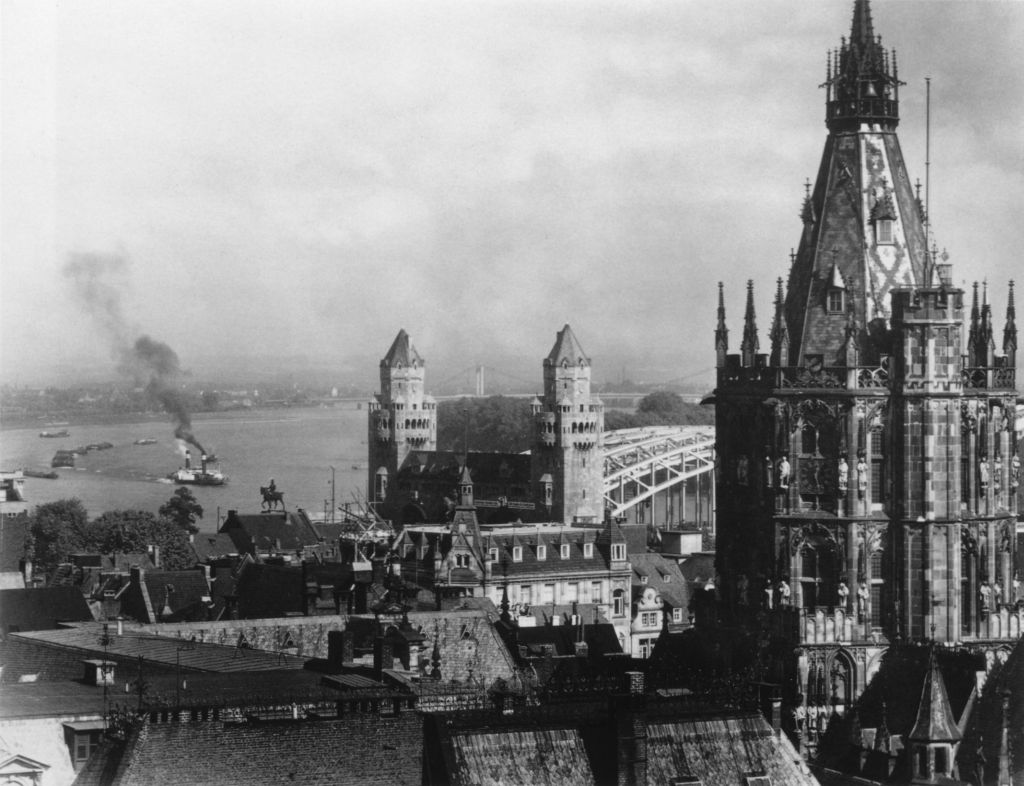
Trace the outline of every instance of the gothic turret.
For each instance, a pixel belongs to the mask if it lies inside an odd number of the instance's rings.
[[[744,366],[752,366],[759,349],[759,341],[757,333],[756,318],[753,296],[754,282],[749,279],[747,287],[747,297],[744,320],[744,328],[741,346],[741,361]]]
[[[891,55],[881,46],[881,39],[874,34],[868,0],[855,0],[850,40],[843,39],[839,48],[832,55],[828,63],[825,86],[827,90],[827,123],[829,130],[834,132],[856,130],[863,124],[877,126],[884,130],[893,130],[898,123],[898,91],[900,84],[897,75],[895,51]]]
[[[789,334],[784,315],[783,280],[780,276],[777,280],[777,287],[773,322],[770,336],[771,342],[771,365],[776,366],[789,366]]]
[[[931,654],[914,725],[907,738],[911,750],[912,774],[915,783],[920,781],[933,782],[942,778],[954,778],[956,773],[955,762],[956,751],[962,736],[953,716],[945,685],[933,652]]]
[[[1008,297],[1006,313],[1006,319],[1003,336],[1003,351],[1006,358],[1006,365],[1010,368],[1014,368],[1016,364],[1017,336],[1017,330],[1015,322],[1014,287],[1014,283],[1012,279],[1009,283]]]

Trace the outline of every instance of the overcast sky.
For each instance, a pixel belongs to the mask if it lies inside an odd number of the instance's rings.
[[[601,377],[700,378],[712,367],[716,281],[725,280],[732,335],[739,336],[745,279],[755,279],[763,347],[774,287],[799,237],[804,178],[814,177],[823,148],[825,53],[849,33],[852,0],[776,0],[649,2],[337,2],[2,0],[2,274],[0,278],[0,368],[5,382],[31,383],[49,369],[86,365],[115,370],[107,333],[98,333],[62,270],[75,254],[107,261],[126,326],[171,344],[187,368],[218,354],[306,355],[345,367],[349,355],[381,357],[399,328],[407,329],[436,376],[513,356],[538,367],[562,324],[570,322]],[[875,30],[898,55],[902,80],[900,138],[911,177],[924,179],[925,75],[932,76],[932,217],[938,243],[949,251],[958,281],[988,277],[1001,332],[1008,278],[1017,277],[1024,306],[1024,2],[929,0],[874,1]]]

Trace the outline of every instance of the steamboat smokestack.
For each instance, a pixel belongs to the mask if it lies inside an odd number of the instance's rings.
[[[191,455],[190,450],[186,449],[185,454],[185,470],[191,469]]]
[[[204,452],[201,456],[201,471],[205,474],[207,467],[207,456]]]

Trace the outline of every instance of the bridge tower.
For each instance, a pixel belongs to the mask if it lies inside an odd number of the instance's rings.
[[[407,332],[402,328],[396,337],[386,355],[380,362],[380,392],[369,405],[368,422],[368,476],[367,497],[378,511],[387,498],[389,483],[395,478],[398,469],[412,450],[436,450],[437,420],[436,400],[424,393],[425,362],[413,346]]]
[[[716,609],[719,624],[740,631],[775,630],[777,649],[772,674],[791,689],[787,701],[830,708],[856,699],[891,642],[928,639],[989,645],[1024,631],[1024,616],[1012,596],[1017,488],[1021,479],[1014,420],[1016,335],[1011,284],[1002,356],[996,356],[990,307],[975,296],[969,331],[965,329],[963,292],[953,285],[951,267],[929,250],[925,212],[908,177],[897,137],[899,83],[895,53],[886,52],[874,32],[868,0],[855,0],[851,34],[829,59],[825,83],[827,138],[816,181],[803,202],[800,243],[791,261],[787,293],[777,292],[770,355],[759,353],[751,284],[748,289],[741,352],[728,355],[724,309],[720,300],[717,346],[716,434],[719,462]]]
[[[603,404],[591,391],[591,364],[568,324],[558,333],[553,348],[543,362],[544,400],[534,399],[533,406],[536,430],[531,462],[533,488],[554,521],[600,522],[603,517],[603,465],[602,454],[604,419]]]

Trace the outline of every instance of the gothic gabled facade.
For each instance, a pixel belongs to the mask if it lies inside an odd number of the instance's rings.
[[[867,0],[855,0],[851,35],[830,58],[825,85],[828,135],[818,175],[800,213],[804,225],[785,291],[780,278],[770,330],[771,353],[760,353],[752,283],[748,288],[740,353],[730,354],[722,291],[715,339],[718,373],[715,395],[718,463],[717,623],[772,639],[771,677],[789,687],[788,701],[795,707],[844,708],[861,693],[887,647],[898,641],[931,639],[996,647],[1018,637],[1024,628],[1014,567],[1016,498],[1021,476],[1014,420],[1016,336],[1012,281],[1000,354],[986,292],[980,305],[976,286],[968,315],[964,292],[953,284],[951,266],[929,249],[927,219],[906,171],[897,136],[899,88],[895,53],[886,52],[875,34]]]

